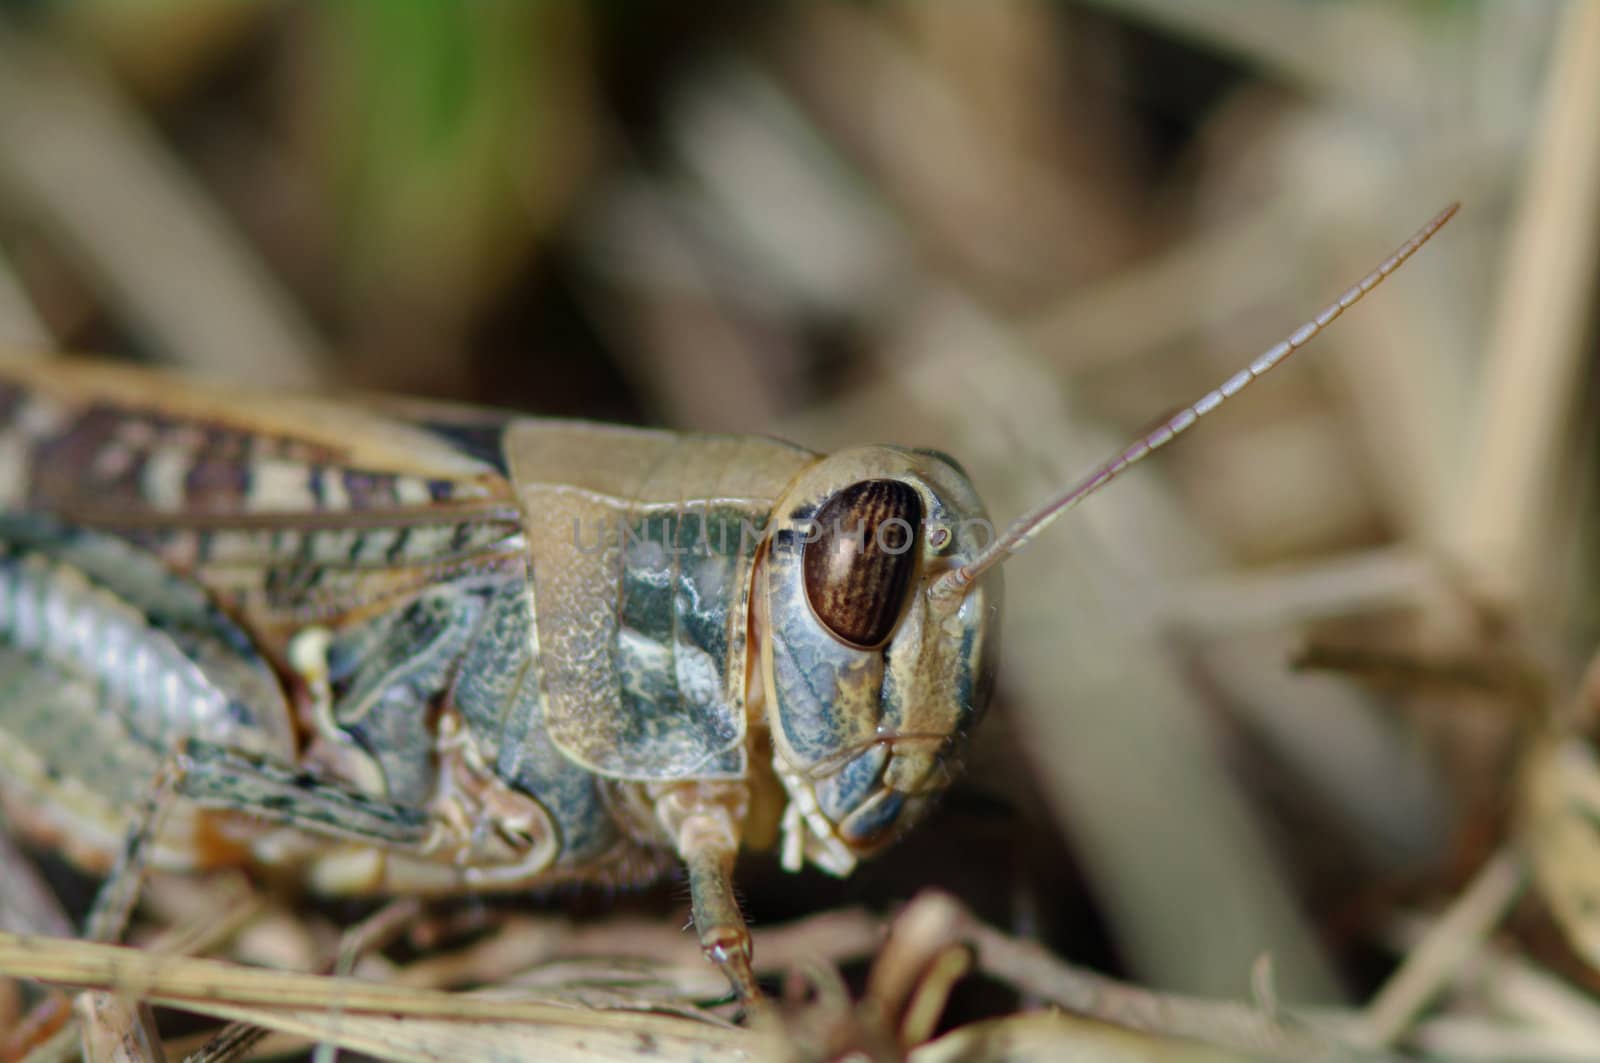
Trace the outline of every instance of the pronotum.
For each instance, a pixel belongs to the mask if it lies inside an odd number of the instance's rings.
[[[744,837],[776,834],[789,869],[808,861],[839,876],[915,823],[950,781],[960,746],[989,701],[1000,608],[999,565],[1060,515],[1288,357],[1397,268],[1452,216],[1451,205],[1325,310],[1222,384],[996,537],[967,475],[940,453],[871,445],[824,457],[765,438],[699,436],[527,418],[405,401],[246,398],[128,368],[34,362],[0,368],[0,804],[14,826],[91,870],[109,871],[121,858],[179,870],[245,862],[294,869],[324,893],[438,894],[531,888],[564,881],[639,883],[680,862],[688,869],[694,923],[706,953],[746,999],[759,995],[729,872]],[[136,816],[160,778],[159,815]],[[757,786],[784,796],[780,802],[752,802]]]

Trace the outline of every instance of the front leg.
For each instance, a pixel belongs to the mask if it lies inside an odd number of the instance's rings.
[[[732,870],[740,846],[740,829],[748,809],[748,790],[742,783],[716,782],[679,783],[652,790],[656,815],[686,866],[689,878],[693,922],[705,955],[722,970],[742,1000],[754,1003],[762,998],[751,964],[751,939],[732,887]]]

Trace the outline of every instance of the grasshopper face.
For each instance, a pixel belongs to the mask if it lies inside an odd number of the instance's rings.
[[[934,579],[974,559],[995,536],[985,511],[965,474],[942,454],[879,446],[846,451],[818,462],[796,479],[778,505],[755,589],[762,648],[762,683],[776,772],[791,797],[783,825],[784,866],[795,870],[805,858],[836,875],[848,874],[858,858],[882,847],[923,815],[934,797],[949,785],[958,744],[981,716],[990,698],[1002,589],[997,568],[956,596],[930,596]]]

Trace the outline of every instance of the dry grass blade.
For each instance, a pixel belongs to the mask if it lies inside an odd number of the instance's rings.
[[[540,975],[556,963],[602,957],[628,957],[641,968],[671,981],[684,998],[720,996],[724,985],[721,975],[706,965],[697,941],[669,924],[622,917],[587,926],[557,917],[521,915],[500,923],[496,933],[464,949],[426,956],[393,973],[395,983],[430,988],[467,984],[496,984],[513,980],[526,985],[545,984]],[[755,966],[760,973],[780,973],[813,959],[839,964],[871,957],[884,937],[884,920],[857,909],[839,909],[756,931]]]
[[[542,1003],[453,994],[359,980],[244,967],[212,959],[156,955],[137,949],[0,933],[0,971],[56,984],[112,990],[131,995],[175,1003],[223,1003],[256,1006],[324,1008],[334,1004],[348,1012],[480,1020],[521,1021],[585,1027],[590,1021],[573,1009]]]
[[[1573,1039],[1557,1032],[1526,1028],[1518,1025],[1470,1017],[1452,1017],[1430,1021],[1419,1027],[1415,1039],[1419,1049],[1431,1058],[1450,1060],[1456,1063],[1499,1063],[1534,1060],[1544,1063],[1591,1063],[1595,1058],[1593,1042]]]
[[[1186,1044],[1254,1057],[1297,1061],[1376,1058],[1293,1012],[1271,1013],[1252,1005],[1153,992],[1063,962],[1033,942],[1011,936],[978,920],[953,898],[931,889],[920,894],[897,918],[889,939],[876,959],[862,1008],[869,1025],[889,1019],[906,1007],[908,1018],[918,1018],[919,989],[930,988],[938,994],[952,948],[963,944],[974,949],[977,969],[1037,1000],[1058,1006],[1089,1020],[1152,1038],[1170,1047]]]
[[[47,351],[55,345],[49,330],[35,310],[28,296],[6,261],[0,257],[0,348],[6,349],[8,354],[14,352]]]
[[[84,1058],[99,1063],[165,1063],[166,1059],[148,1007],[107,993],[87,993],[80,997],[76,1006],[83,1030],[82,1041]]]
[[[1367,1008],[1362,1037],[1382,1046],[1398,1040],[1427,1005],[1458,973],[1464,961],[1474,952],[1501,921],[1520,892],[1525,877],[1522,855],[1507,849],[1493,857],[1428,936],[1408,953],[1406,961]]]
[[[185,1063],[228,1063],[244,1057],[261,1046],[271,1036],[270,1032],[260,1027],[244,1023],[233,1022],[224,1027],[221,1031],[210,1037],[196,1050],[185,1055]]]
[[[0,972],[107,993],[389,1058],[419,1061],[514,1058],[520,1053],[556,1060],[751,1058],[829,1058],[849,1049],[933,1059],[1049,1058],[1049,1050],[1081,1052],[1083,1058],[1133,1058],[1131,1044],[1162,1058],[1205,1059],[1232,1052],[1273,1059],[1366,1058],[1292,1016],[1269,1015],[1252,1006],[1153,993],[1064,964],[1038,946],[1002,933],[977,920],[952,898],[931,891],[920,896],[898,918],[875,962],[865,999],[856,1007],[840,991],[814,1005],[786,1008],[783,1016],[760,1016],[751,1030],[722,1026],[680,1007],[674,1016],[560,1004],[511,996],[509,987],[489,993],[449,993],[403,985],[246,967],[224,961],[173,957],[113,946],[0,934]],[[1082,1023],[1055,1016],[1018,1018],[1016,1025],[979,1024],[924,1045],[950,988],[974,958],[987,975],[1085,1017]]]
[[[1503,286],[1487,352],[1478,453],[1458,527],[1458,548],[1483,586],[1507,603],[1516,603],[1554,574],[1543,569],[1555,531],[1551,503],[1576,393],[1590,352],[1585,340],[1594,317],[1593,285],[1600,256],[1600,127],[1594,120],[1592,101],[1600,96],[1600,4],[1574,4],[1563,9],[1546,90],[1544,110],[1504,272]]]
[[[754,1033],[633,1012],[612,1013],[524,1000],[438,992],[396,985],[244,967],[216,960],[154,955],[139,950],[0,933],[0,971],[53,984],[112,991],[130,998],[294,1034],[392,1058],[442,1060],[506,1058],[505,1053],[537,1047],[542,1059],[632,1058],[657,1046],[663,1058],[690,1059],[755,1051],[763,1044]]]
[[[1242,574],[1230,573],[1222,577],[1202,577],[1173,586],[1160,610],[1169,621],[1198,632],[1265,630],[1284,630],[1328,618],[1403,606],[1443,593],[1445,573],[1430,559],[1409,546],[1376,548],[1306,564],[1284,565]]]
[[[1580,739],[1543,735],[1528,752],[1521,769],[1521,841],[1532,864],[1537,887],[1571,947],[1589,964],[1600,970],[1600,919],[1596,915],[1600,901],[1600,834],[1595,829],[1600,810],[1600,766],[1592,746]]]
[[[1221,1063],[1249,1058],[1220,1049],[1147,1035],[1057,1013],[1034,1013],[965,1026],[911,1052],[908,1063],[1053,1063],[1067,1058],[1079,1063]]]
[[[1456,994],[1466,1006],[1448,1009],[1418,1024],[1408,1035],[1408,1042],[1421,1052],[1454,1060],[1529,1060],[1554,1061],[1594,1059],[1594,1046],[1600,1043],[1600,1004],[1582,990],[1529,962],[1510,947],[1490,942],[1462,960],[1456,973]],[[1438,932],[1438,920],[1411,918],[1401,920],[1391,934],[1401,946],[1414,950]]]
[[[777,1059],[782,1057],[770,1044],[742,1031],[723,1031],[679,1021],[672,1030],[655,1031],[634,1015],[576,1011],[594,1017],[593,1023],[554,1024],[520,1021],[465,1021],[331,1012],[327,1010],[250,1007],[209,1002],[185,1005],[195,1012],[260,1027],[403,1063],[458,1063],[462,1060],[493,1062],[534,1059],[563,1063],[598,1063],[647,1059],[665,1063],[691,1063],[695,1061]]]
[[[201,367],[265,386],[310,386],[321,377],[313,354],[321,347],[312,328],[193,181],[159,146],[140,118],[110,86],[54,50],[0,27],[0,183],[11,209],[20,209],[43,227],[59,234],[166,356],[185,366]]]
[[[1084,1015],[1134,1031],[1184,1039],[1258,1057],[1287,1060],[1368,1058],[1361,1052],[1289,1013],[1279,1017],[1246,1004],[1157,993],[1139,988],[1064,963],[1035,944],[1013,938],[975,921],[969,932],[977,946],[979,969],[1036,997]]]

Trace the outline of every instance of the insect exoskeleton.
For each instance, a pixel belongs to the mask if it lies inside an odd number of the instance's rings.
[[[754,618],[774,768],[790,798],[783,820],[783,862],[793,870],[805,859],[836,875],[848,874],[859,857],[877,850],[922,816],[932,796],[948,787],[958,744],[986,708],[992,688],[1001,594],[999,570],[994,570],[956,596],[936,598],[928,592],[936,578],[974,559],[994,538],[993,526],[966,475],[951,459],[931,451],[872,446],[848,450],[814,464],[795,480],[777,505],[756,580]]]
[[[144,860],[180,867],[247,861],[299,870],[321,892],[438,894],[644,879],[682,860],[701,944],[744,998],[761,995],[731,877],[738,850],[780,828],[785,867],[811,862],[840,876],[917,820],[950,781],[959,746],[989,702],[999,623],[1001,565],[1057,518],[1292,355],[1412,255],[1455,211],[1449,207],[1319,314],[1222,383],[996,536],[965,472],[935,451],[866,446],[825,458],[764,437],[696,436],[374,400],[249,399],[135,371],[51,365],[0,366],[0,781],[0,799],[29,833],[129,884],[106,895],[131,898]],[[769,814],[751,792],[769,762],[789,800]],[[163,808],[207,809],[196,830],[165,829]],[[121,900],[97,924],[110,935]]]

